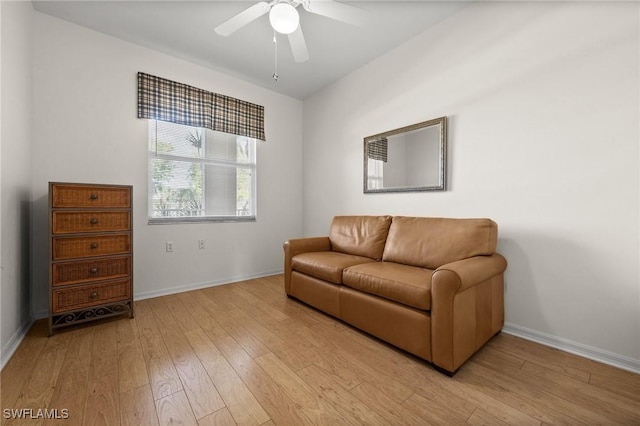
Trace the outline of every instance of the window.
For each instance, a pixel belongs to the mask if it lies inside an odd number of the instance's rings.
[[[149,120],[149,154],[148,158],[149,182],[149,223],[161,223],[187,221],[246,221],[255,220],[256,212],[256,139],[216,131],[199,127],[194,127],[163,121]]]
[[[149,119],[148,199],[149,223],[193,222],[200,221],[254,221],[256,216],[256,140],[265,140],[263,106],[148,74],[140,72],[136,75],[138,79],[138,119]]]
[[[367,138],[365,141],[365,145],[367,165],[367,179],[368,181],[365,189],[382,189],[384,180],[383,175],[384,169],[384,165],[388,160],[388,140],[385,136],[381,138],[375,139]]]
[[[367,189],[383,189],[383,181],[384,161],[375,159],[368,158],[367,170],[368,174],[367,178],[368,182]]]

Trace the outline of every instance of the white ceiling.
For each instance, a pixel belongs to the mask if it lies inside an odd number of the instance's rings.
[[[228,37],[219,36],[214,31],[215,27],[258,1],[92,1],[32,1],[36,10],[139,45],[145,46],[236,77],[280,93],[300,99],[305,98],[397,46],[464,7],[467,1],[343,1],[364,10],[365,26],[354,26],[309,13],[299,7],[301,24],[311,59],[303,63],[294,62],[286,36],[278,35],[277,69],[279,77],[277,83],[272,77],[275,65],[273,33],[266,14]]]

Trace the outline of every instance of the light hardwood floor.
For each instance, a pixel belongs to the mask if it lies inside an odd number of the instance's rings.
[[[45,321],[37,321],[1,374],[2,424],[126,425],[133,424],[233,425],[238,424],[271,425],[379,424],[428,425],[470,424],[497,425],[587,424],[611,425],[640,424],[640,376],[504,334],[496,336],[451,379],[435,371],[432,366],[285,296],[280,275],[136,302],[136,317],[116,319],[47,336]],[[67,412],[68,420],[5,420],[6,409],[30,409],[35,416],[38,409],[57,409],[60,416]]]

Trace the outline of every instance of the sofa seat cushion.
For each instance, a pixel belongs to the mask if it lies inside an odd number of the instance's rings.
[[[312,252],[298,254],[292,258],[292,269],[305,274],[337,284],[342,284],[343,270],[348,267],[359,264],[366,263],[374,263],[375,261],[371,258],[330,251]]]
[[[389,262],[376,262],[356,265],[349,267],[343,272],[343,284],[349,287],[367,293],[372,294],[421,310],[431,310],[431,277],[434,271],[427,269]]]

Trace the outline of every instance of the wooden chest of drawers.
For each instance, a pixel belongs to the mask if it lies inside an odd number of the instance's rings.
[[[49,182],[49,229],[50,233],[49,280],[49,335],[53,333],[57,328],[116,315],[127,314],[133,318],[132,229],[132,186]]]

